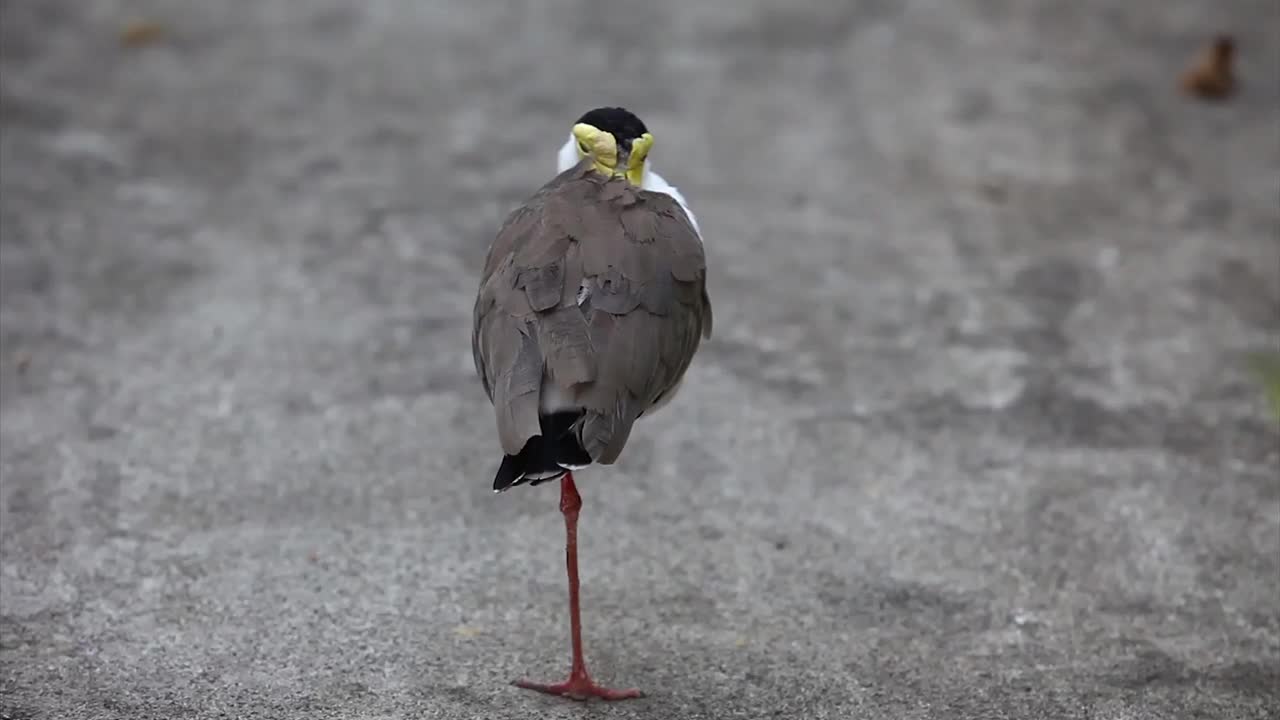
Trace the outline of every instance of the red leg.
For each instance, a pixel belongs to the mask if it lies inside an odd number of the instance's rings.
[[[561,480],[561,493],[560,508],[566,522],[566,560],[569,584],[570,622],[571,627],[572,663],[569,678],[564,682],[552,684],[537,683],[521,680],[514,682],[518,687],[580,700],[596,697],[606,700],[621,700],[641,697],[638,689],[615,690],[602,687],[594,683],[587,670],[583,654],[579,605],[579,585],[577,555],[577,523],[581,502],[571,474],[567,472]]]

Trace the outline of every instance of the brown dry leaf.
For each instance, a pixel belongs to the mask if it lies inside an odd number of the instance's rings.
[[[165,36],[165,28],[160,24],[153,21],[135,21],[125,26],[120,35],[120,42],[124,47],[135,48],[154,44]]]
[[[19,374],[25,373],[29,367],[32,359],[30,354],[24,351],[20,351],[14,355],[14,359],[16,369]]]
[[[1234,69],[1235,44],[1233,38],[1227,35],[1220,35],[1207,47],[1203,49],[1181,77],[1181,87],[1187,94],[1207,100],[1218,100],[1227,98],[1235,92],[1237,85]]]

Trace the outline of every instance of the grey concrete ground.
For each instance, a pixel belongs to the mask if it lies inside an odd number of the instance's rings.
[[[1280,709],[1280,438],[1241,359],[1280,332],[1280,48],[1274,3],[1100,0],[440,3],[411,0],[215,2],[4,0],[2,7],[1,410],[0,719],[119,718],[1265,718]],[[559,678],[568,662],[560,516],[553,487],[490,495],[499,446],[469,355],[470,305],[484,248],[505,212],[551,175],[554,150],[583,109],[620,101],[642,113],[659,139],[654,164],[687,191],[707,233],[717,328],[674,406],[641,424],[620,466],[583,474],[584,605],[589,657],[600,680],[645,688],[647,699],[613,706],[571,704],[510,688],[512,677]],[[1239,34],[1244,95],[1222,107],[1193,103],[1175,91],[1176,73],[1207,37],[1222,28]],[[120,48],[118,30],[133,18],[162,22],[166,34],[150,47]]]

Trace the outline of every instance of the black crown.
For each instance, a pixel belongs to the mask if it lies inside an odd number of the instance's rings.
[[[584,114],[577,122],[588,124],[602,131],[612,134],[619,145],[622,146],[648,132],[646,126],[636,115],[621,107],[604,107],[591,110]]]

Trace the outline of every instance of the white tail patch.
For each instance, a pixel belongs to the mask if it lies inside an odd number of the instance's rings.
[[[539,412],[544,415],[549,415],[561,411],[581,409],[573,401],[571,397],[552,379],[548,376],[544,375],[540,392],[540,399]]]

